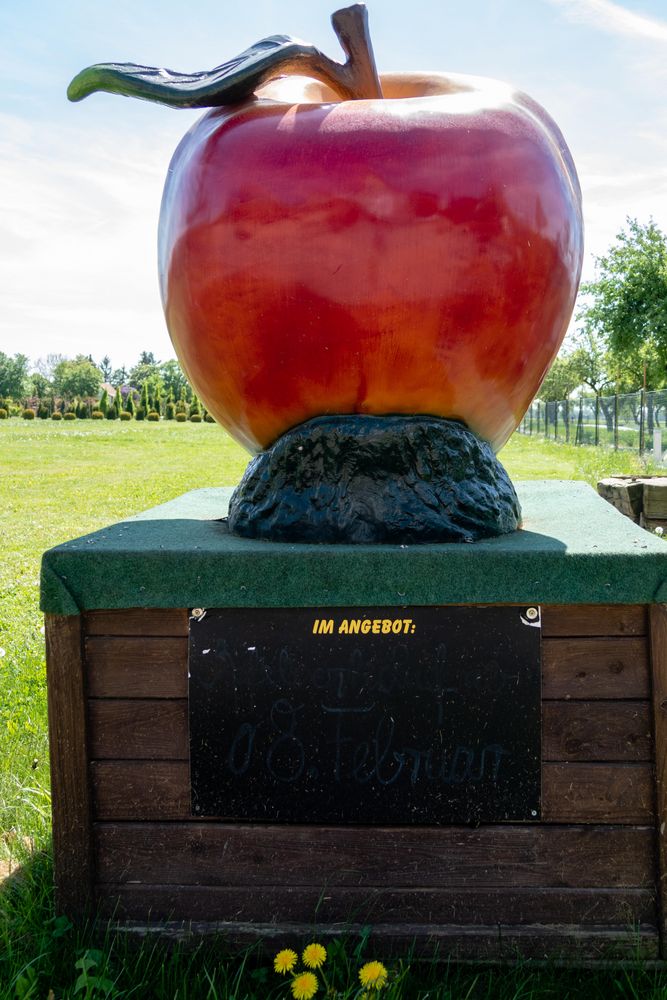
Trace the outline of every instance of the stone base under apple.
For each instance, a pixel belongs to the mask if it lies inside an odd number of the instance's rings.
[[[516,531],[520,526],[521,512],[514,486],[490,446],[460,422],[425,416],[377,416],[353,414],[316,417],[291,429],[250,462],[230,501],[228,520],[230,530],[240,536],[281,542],[366,543],[394,543],[471,542]]]

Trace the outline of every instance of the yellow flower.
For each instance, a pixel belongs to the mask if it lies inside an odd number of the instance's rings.
[[[387,970],[383,964],[377,961],[373,961],[363,965],[359,972],[359,978],[362,986],[372,990],[378,990],[382,988],[386,985],[388,975]]]
[[[318,987],[318,981],[316,976],[311,972],[305,972],[298,975],[292,980],[291,989],[293,996],[296,1000],[311,1000],[317,991]]]
[[[297,953],[290,949],[283,949],[276,954],[274,961],[274,970],[278,973],[285,974],[293,969],[298,959]]]
[[[310,968],[315,969],[319,968],[325,962],[327,955],[326,949],[320,943],[310,943],[304,950],[302,957],[304,964]]]

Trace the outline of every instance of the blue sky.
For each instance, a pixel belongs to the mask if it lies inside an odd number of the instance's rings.
[[[115,365],[134,363],[140,350],[151,350],[162,360],[173,356],[159,301],[156,270],[156,233],[161,191],[172,150],[198,114],[99,94],[80,104],[68,104],[65,93],[69,79],[85,66],[99,61],[130,61],[188,71],[211,68],[268,34],[288,33],[312,42],[332,56],[340,55],[328,18],[337,4],[319,0],[262,0],[240,5],[237,0],[85,3],[80,0],[0,0],[0,351],[22,351],[34,359],[49,353],[110,355]],[[372,36],[379,70],[431,69],[497,77],[532,95],[556,118],[571,148],[582,181],[586,227],[585,277],[593,277],[593,256],[604,252],[628,214],[646,222],[650,215],[667,232],[667,0],[458,0],[368,0]]]

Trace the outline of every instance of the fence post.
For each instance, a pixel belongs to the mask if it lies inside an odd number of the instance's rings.
[[[639,435],[639,451],[640,457],[643,453],[645,443],[644,439],[645,433],[644,420],[645,398],[645,392],[643,388],[640,392],[640,412]]]
[[[575,445],[581,445],[583,440],[583,397],[580,396],[578,417],[576,434],[575,437]]]
[[[555,400],[554,405],[554,441],[557,441],[558,437],[558,416],[559,402]]]
[[[596,392],[595,401],[595,435],[594,440],[595,446],[599,446],[599,396]]]
[[[529,435],[533,435],[533,408],[534,404],[532,402],[529,408]]]
[[[565,420],[565,438],[567,443],[569,443],[570,437],[569,414],[569,399],[564,400]]]
[[[614,436],[614,450],[618,451],[619,443],[618,414],[618,393],[614,393],[614,416],[613,420]]]

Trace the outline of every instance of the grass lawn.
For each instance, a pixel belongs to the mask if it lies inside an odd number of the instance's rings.
[[[150,942],[135,948],[107,933],[101,941],[89,931],[73,928],[53,911],[49,849],[50,809],[43,634],[38,604],[39,560],[44,549],[167,500],[191,488],[236,483],[248,458],[216,425],[128,423],[80,421],[70,424],[12,419],[0,422],[0,503],[2,534],[0,569],[0,867],[18,869],[0,891],[0,999],[82,997],[192,998],[288,996],[287,985],[253,955],[226,961],[219,943],[211,942],[191,953]],[[455,1000],[528,1000],[539,997],[580,998],[635,997],[650,1000],[667,997],[667,976],[649,969],[590,974],[532,969],[528,963],[511,970],[414,966],[382,993],[382,997],[440,997]],[[512,478],[598,479],[613,472],[645,472],[635,454],[583,447],[579,448],[516,435],[500,455]],[[340,954],[335,964],[343,996],[356,996],[354,956]],[[367,948],[363,960],[374,957]]]

